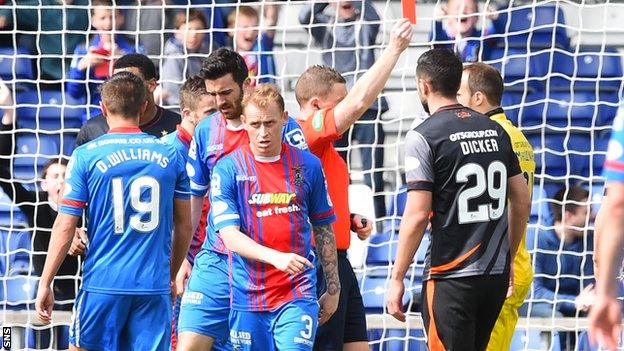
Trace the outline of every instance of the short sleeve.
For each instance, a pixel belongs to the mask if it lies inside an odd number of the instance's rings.
[[[332,143],[340,138],[340,134],[337,132],[333,109],[321,110],[317,111],[310,117],[306,121],[302,123],[302,127],[305,138],[310,149],[313,153],[317,153],[317,151]]]
[[[624,111],[619,110],[613,124],[611,139],[609,141],[603,175],[609,181],[624,182]]]
[[[289,117],[287,122],[283,130],[282,137],[283,141],[292,146],[299,149],[304,150],[308,150],[308,146],[306,142],[304,134],[301,128],[297,122],[293,118]]]
[[[176,183],[174,193],[174,198],[182,200],[189,200],[191,192],[190,191],[190,184],[188,175],[185,169],[185,160],[183,156],[176,150],[176,154],[177,174]]]
[[[82,147],[75,150],[70,159],[66,169],[65,178],[65,182],[63,190],[63,195],[60,206],[59,211],[61,213],[77,216],[82,216],[84,207],[85,208],[88,201],[89,195],[87,184],[88,175],[87,170],[88,168],[84,160],[81,156]]]
[[[213,171],[210,193],[211,210],[210,214],[213,226],[216,231],[229,226],[240,226],[240,219],[239,208],[237,200],[238,196],[236,187],[235,174],[227,159],[218,161]]]
[[[210,176],[205,153],[206,149],[204,143],[208,136],[208,125],[204,123],[199,125],[196,129],[195,134],[189,145],[187,170],[190,180],[190,184],[191,194],[195,196],[202,197],[206,195],[210,182]]]
[[[333,205],[329,196],[327,188],[327,182],[325,177],[319,160],[315,158],[312,168],[313,171],[311,173],[313,178],[311,182],[312,186],[308,205],[310,222],[314,226],[331,224],[336,221],[336,217],[333,209]]]
[[[420,190],[433,191],[434,179],[433,162],[434,164],[433,153],[429,144],[423,135],[415,130],[411,130],[406,134],[405,149],[405,167],[407,186],[408,190]]]

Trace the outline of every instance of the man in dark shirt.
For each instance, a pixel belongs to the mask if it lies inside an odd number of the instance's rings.
[[[431,116],[406,134],[405,151],[405,165],[408,196],[401,224],[396,259],[388,290],[388,312],[400,320],[405,320],[401,302],[404,291],[403,279],[420,243],[427,224],[431,222],[431,243],[427,253],[423,283],[423,319],[430,350],[485,350],[493,327],[508,292],[510,267],[525,229],[530,209],[530,195],[510,140],[503,127],[488,117],[459,104],[456,98],[462,75],[462,64],[452,51],[445,49],[432,49],[419,58],[416,74],[420,98],[426,112],[431,111]]]
[[[153,93],[157,86],[157,78],[156,69],[153,63],[147,56],[140,54],[129,54],[121,57],[114,63],[113,74],[122,71],[128,71],[140,77],[145,81],[148,99],[148,105],[145,113],[140,120],[140,129],[144,132],[160,138],[176,130],[176,126],[181,122],[181,118],[179,114],[156,105],[154,100]],[[76,142],[77,146],[84,144],[108,132],[109,127],[103,115],[101,114],[89,120],[83,125],[78,134]]]

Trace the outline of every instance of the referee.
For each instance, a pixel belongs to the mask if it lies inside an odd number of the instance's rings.
[[[431,116],[409,132],[406,137],[405,161],[408,197],[400,229],[397,255],[389,286],[387,297],[388,312],[401,321],[405,320],[401,302],[404,291],[403,279],[423,236],[427,223],[431,220],[431,242],[427,255],[423,281],[423,319],[430,350],[484,350],[487,346],[492,329],[510,288],[510,267],[525,229],[530,209],[530,198],[527,187],[508,135],[502,127],[488,117],[459,104],[456,97],[462,77],[462,62],[448,49],[433,49],[423,54],[418,60],[416,74],[419,95],[424,108]]]

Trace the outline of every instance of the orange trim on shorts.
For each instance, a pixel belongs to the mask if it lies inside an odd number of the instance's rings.
[[[434,292],[434,279],[430,279],[426,282],[427,296],[427,304],[429,312],[429,325],[427,329],[428,347],[430,351],[445,351],[445,348],[438,335],[437,330],[435,323],[433,304]]]
[[[452,261],[445,264],[433,267],[432,266],[430,270],[432,274],[441,273],[451,269],[457,266],[467,259],[469,257],[480,247],[481,243],[480,243],[459,257]]]

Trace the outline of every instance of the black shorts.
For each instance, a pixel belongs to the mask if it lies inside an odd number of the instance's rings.
[[[338,266],[341,289],[337,310],[328,322],[318,328],[314,346],[314,350],[322,351],[337,350],[343,350],[343,344],[346,343],[362,341],[368,341],[367,334],[366,319],[363,302],[358,283],[355,274],[351,265],[347,258],[347,254],[345,250],[338,250]],[[319,297],[326,291],[326,285],[322,268],[319,263],[317,266],[317,292]]]
[[[460,278],[438,279],[431,279],[423,282],[422,302],[423,310],[422,315],[424,324],[428,337],[429,351],[460,350],[486,350],[490,335],[506,297],[509,275],[507,274],[473,276]]]

